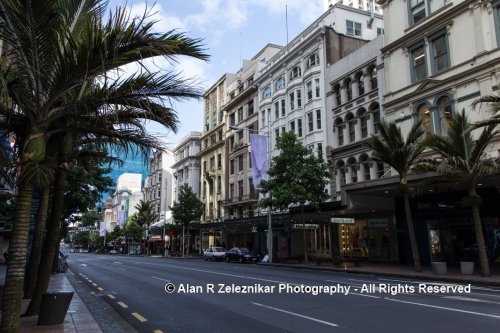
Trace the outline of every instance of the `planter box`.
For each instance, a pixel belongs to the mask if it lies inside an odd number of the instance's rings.
[[[439,275],[443,275],[447,274],[447,266],[446,262],[432,262],[432,267],[434,274]]]
[[[470,262],[462,261],[461,263],[460,261],[461,267],[461,273],[469,275],[474,274],[474,262]]]

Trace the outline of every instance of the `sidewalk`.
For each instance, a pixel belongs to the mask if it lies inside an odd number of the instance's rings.
[[[79,296],[75,291],[73,287],[64,273],[59,273],[51,275],[48,291],[73,291],[74,294],[63,324],[57,325],[38,326],[37,324],[38,316],[26,317],[21,317],[20,322],[20,333],[37,332],[47,332],[56,333],[60,332],[79,333],[101,333],[102,331]],[[5,283],[6,265],[0,265],[0,286],[3,286]],[[22,300],[22,306],[24,310],[27,308],[28,302]]]

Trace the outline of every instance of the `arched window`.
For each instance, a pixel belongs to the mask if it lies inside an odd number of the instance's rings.
[[[358,83],[358,85],[359,95],[363,95],[365,93],[365,89],[363,79],[363,74],[361,73],[357,73],[356,75],[356,79]]]
[[[423,104],[419,105],[417,108],[418,120],[423,122],[422,123],[422,127],[425,132],[425,136],[426,135],[432,134],[432,124],[430,110],[427,104]]]
[[[441,135],[445,136],[448,135],[448,134],[453,116],[452,105],[450,97],[446,96],[443,96],[437,100],[437,104],[440,124],[440,129]]]
[[[341,99],[340,86],[341,85],[337,84],[333,87],[333,93],[336,105],[336,106],[340,106],[341,104]]]
[[[337,135],[337,139],[339,147],[340,146],[344,144],[343,124],[343,123],[341,118],[337,118],[335,122],[335,128]]]
[[[377,103],[375,103],[370,106],[370,112],[372,112],[373,116],[373,124],[374,126],[373,133],[377,134],[378,132],[378,123],[380,123],[380,113],[379,104]]]
[[[262,97],[263,99],[271,97],[271,88],[269,86],[265,87],[262,91]]]
[[[347,97],[348,101],[351,101],[353,97],[352,92],[352,81],[349,77],[345,82],[345,85],[347,89]]]
[[[319,65],[319,57],[317,53],[314,53],[310,55],[307,60],[307,64],[306,67],[309,68],[316,65]]]
[[[350,157],[348,160],[348,166],[351,176],[351,183],[356,183],[358,182],[356,160],[354,157]]]
[[[377,70],[376,66],[372,66],[369,71],[371,87],[372,90],[376,89],[378,87],[377,76]]]
[[[276,80],[275,85],[275,90],[279,90],[284,88],[285,86],[285,81],[284,77],[280,77]]]
[[[301,68],[299,66],[294,66],[290,72],[290,80],[301,77]]]
[[[368,137],[368,118],[369,116],[364,108],[359,109],[359,110],[357,115],[360,121],[361,129],[361,137],[364,138]]]
[[[344,185],[346,184],[345,165],[344,161],[341,160],[337,162],[336,166],[339,177],[340,185]]]
[[[370,174],[370,162],[368,157],[366,154],[362,154],[359,159],[359,161],[364,181],[368,181],[371,179]]]
[[[352,113],[348,113],[345,118],[345,121],[348,125],[349,142],[354,142],[355,140],[355,121],[354,117]]]

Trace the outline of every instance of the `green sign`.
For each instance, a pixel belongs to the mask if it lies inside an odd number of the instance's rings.
[[[353,218],[344,218],[332,217],[331,219],[331,223],[344,224],[353,224],[355,223],[355,219]]]

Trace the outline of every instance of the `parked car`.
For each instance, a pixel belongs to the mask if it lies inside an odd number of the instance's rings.
[[[68,256],[59,251],[58,266],[58,272],[63,272],[63,273],[67,271],[69,267],[66,260]]]
[[[118,251],[116,250],[111,250],[110,249],[109,254],[118,254]]]
[[[251,252],[246,248],[241,248],[235,247],[226,252],[225,257],[226,262],[237,261],[241,263],[248,262],[257,262],[257,257]]]
[[[225,248],[221,247],[209,247],[209,248],[205,250],[203,254],[203,259],[204,257],[205,261],[210,260],[208,259],[215,261],[219,260],[223,260],[225,258],[226,250]]]

